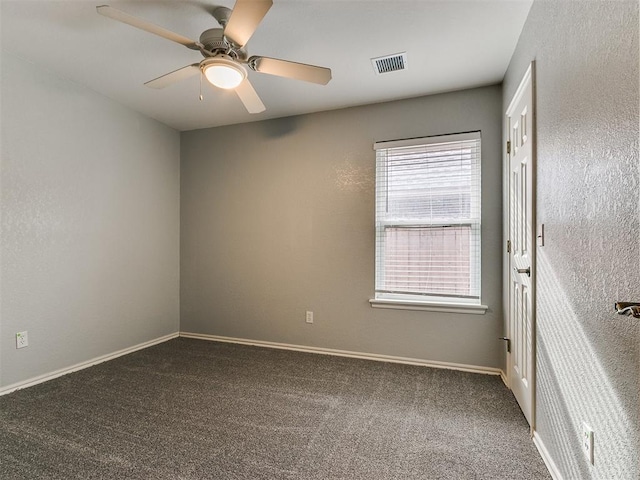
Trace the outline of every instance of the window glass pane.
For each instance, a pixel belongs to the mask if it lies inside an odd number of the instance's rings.
[[[471,259],[470,241],[471,226],[451,227],[389,227],[385,229],[385,288],[388,293],[401,293],[444,294],[467,297],[471,295],[470,287]]]
[[[391,218],[444,220],[458,218],[469,218],[471,214],[470,207],[470,199],[472,191],[475,151],[468,146],[459,146],[455,149],[435,150],[426,147],[420,148],[415,147],[394,149],[387,157],[387,217]]]

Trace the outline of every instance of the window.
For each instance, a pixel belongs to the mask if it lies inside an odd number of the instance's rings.
[[[481,145],[480,132],[375,143],[376,153],[376,264],[375,297],[371,302],[373,306],[404,308],[421,307],[446,311],[474,310],[470,313],[484,313],[486,307],[480,305],[481,168],[480,163]]]

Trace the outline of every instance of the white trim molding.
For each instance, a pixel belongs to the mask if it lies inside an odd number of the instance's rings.
[[[371,307],[376,308],[427,311],[468,314],[477,314],[481,315],[485,314],[488,308],[487,305],[459,303],[448,303],[424,302],[408,300],[390,299],[384,299],[374,298],[369,300]]]
[[[369,353],[356,352],[325,348],[273,342],[240,338],[185,332],[180,332],[180,337],[227,343],[230,343],[286,350],[353,358],[394,363],[422,366],[492,375],[501,375],[501,370],[497,368],[418,359]]]
[[[541,456],[553,480],[564,480],[563,477],[545,446],[542,440],[534,430],[533,437],[533,441]]]
[[[67,374],[75,372],[119,357],[178,337],[180,333],[176,332],[155,339],[132,346],[109,354],[104,355],[67,367],[60,369],[23,381],[19,382],[0,388],[0,396],[45,382]]]

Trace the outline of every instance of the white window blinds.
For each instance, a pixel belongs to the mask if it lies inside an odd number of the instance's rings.
[[[376,264],[376,298],[414,298],[420,300],[480,302],[480,288],[481,174],[480,161],[481,145],[480,132],[376,143]]]

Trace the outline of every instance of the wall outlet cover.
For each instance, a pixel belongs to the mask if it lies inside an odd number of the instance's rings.
[[[28,346],[28,333],[27,331],[23,331],[21,332],[17,332],[16,335],[16,348],[18,349],[23,348]]]
[[[583,422],[582,427],[582,435],[581,437],[582,449],[587,459],[592,466],[594,463],[594,433],[590,426]]]

